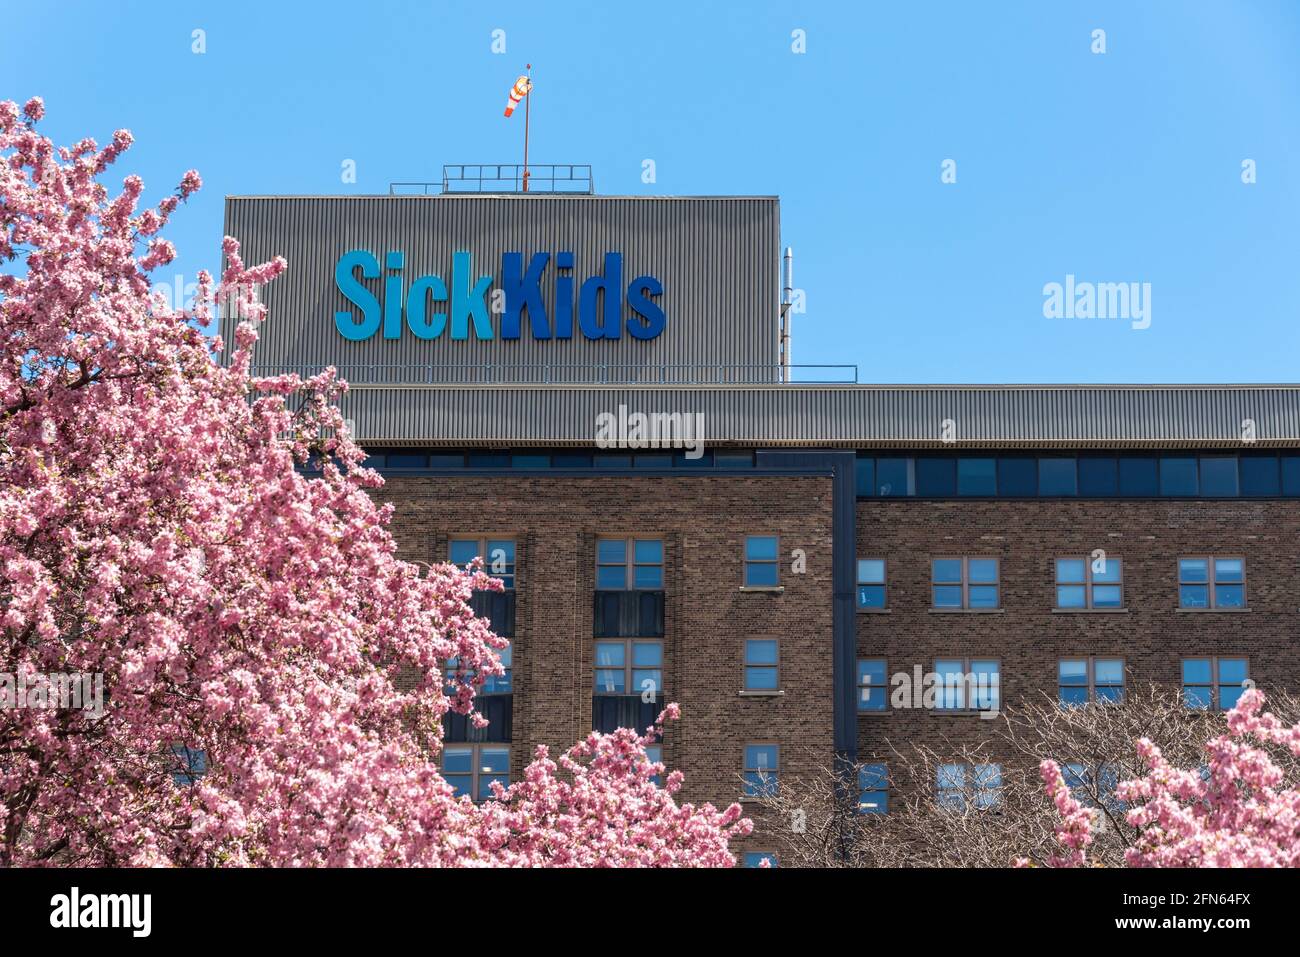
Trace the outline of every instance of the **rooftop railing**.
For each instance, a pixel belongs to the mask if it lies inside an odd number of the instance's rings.
[[[390,182],[390,195],[417,195],[503,193],[524,193],[524,168],[523,164],[456,164],[443,166],[442,179],[438,182]],[[594,193],[594,182],[591,165],[582,164],[529,164],[527,192],[541,194],[570,194],[589,195]]]
[[[473,365],[354,364],[335,364],[341,378],[358,385],[442,385],[475,384],[570,385],[762,385],[793,384],[858,384],[858,366],[854,364],[816,365],[717,365],[671,364],[649,365],[617,364],[517,364],[488,363]],[[319,365],[262,365],[254,367],[254,374],[264,376],[293,373],[305,376],[317,374],[327,363]]]

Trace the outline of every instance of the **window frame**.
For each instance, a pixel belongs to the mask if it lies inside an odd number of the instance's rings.
[[[483,558],[485,574],[502,581],[506,591],[517,591],[519,575],[519,536],[513,533],[494,535],[468,533],[449,535],[447,541],[447,562],[461,568],[466,567],[452,559],[452,548],[454,543],[468,541],[474,542],[476,546],[476,557]],[[509,542],[513,549],[513,558],[509,565],[510,571],[505,575],[494,575],[490,570],[491,561],[488,555],[488,546],[489,542],[494,543]]]
[[[1060,555],[1053,559],[1054,587],[1054,610],[1066,612],[1117,612],[1126,610],[1126,593],[1124,585],[1124,571],[1125,565],[1122,556],[1106,556],[1104,562],[1117,562],[1119,569],[1118,581],[1106,582],[1099,582],[1094,579],[1093,563],[1089,555]],[[1064,561],[1081,561],[1084,567],[1084,577],[1082,582],[1063,582],[1060,578],[1060,563]],[[1119,605],[1095,605],[1094,590],[1096,586],[1111,586],[1119,588]],[[1083,606],[1068,606],[1060,604],[1060,591],[1061,587],[1083,587],[1085,602]]]
[[[742,744],[742,800],[750,801],[759,800],[772,795],[761,791],[755,791],[751,793],[748,775],[752,773],[761,775],[765,774],[770,778],[774,788],[779,787],[782,761],[781,756],[781,746],[778,742],[767,740],[747,741]],[[756,767],[752,768],[748,766],[748,754],[750,748],[769,748],[775,748],[775,767],[767,771]],[[763,787],[767,787],[766,782]]]
[[[1087,704],[1102,703],[1122,703],[1127,693],[1127,661],[1122,655],[1075,655],[1057,657],[1057,671],[1058,705],[1062,707],[1076,707]],[[1119,685],[1107,684],[1100,686],[1108,688],[1119,687],[1121,696],[1117,699],[1099,699],[1096,694],[1097,685],[1096,678],[1096,665],[1097,661],[1117,661],[1120,665],[1121,681]],[[1084,661],[1086,665],[1086,682],[1082,685],[1066,685],[1062,683],[1061,666],[1065,661]],[[1061,699],[1061,689],[1083,687],[1087,689],[1088,697],[1086,702],[1078,703],[1067,703]]]
[[[889,571],[889,563],[887,558],[869,556],[855,558],[855,608],[858,613],[881,613],[889,610],[889,589],[888,585]],[[861,568],[863,562],[880,562],[882,567],[881,582],[868,582],[863,580],[861,574]],[[865,605],[860,602],[858,590],[864,586],[871,587],[879,587],[881,591],[881,605]]]
[[[475,805],[495,798],[491,793],[489,781],[487,795],[480,798],[480,779],[501,777],[499,772],[485,771],[482,766],[481,749],[487,749],[506,752],[506,765],[504,786],[508,788],[511,783],[511,745],[507,743],[481,742],[458,742],[456,743],[444,743],[439,763],[439,769],[444,779],[448,778],[449,773],[446,769],[446,758],[450,753],[469,750],[471,754],[470,781],[469,797]],[[451,777],[464,777],[466,772],[451,772]]]
[[[991,712],[995,714],[1001,712],[1002,700],[1002,674],[1000,657],[990,656],[970,656],[952,655],[950,656],[936,656],[933,660],[932,674],[942,675],[938,666],[941,661],[961,661],[963,680],[962,686],[963,702],[962,707],[945,707],[942,703],[946,684],[941,683],[938,688],[939,695],[933,710],[938,713],[980,715]],[[996,700],[991,708],[973,708],[967,694],[971,689],[967,676],[974,673],[970,663],[975,661],[995,663],[997,669]]]
[[[642,697],[645,693],[643,689],[629,690],[635,687],[633,675],[634,671],[657,670],[660,676],[660,685],[654,690],[655,700],[664,694],[664,679],[666,650],[664,638],[626,637],[622,638],[594,638],[592,666],[592,683],[593,695],[615,697]],[[650,644],[659,646],[659,664],[656,669],[635,665],[633,644]],[[602,666],[596,658],[598,647],[603,644],[613,645],[618,644],[623,645],[623,666]],[[624,691],[605,691],[598,683],[598,672],[619,670],[623,670]]]
[[[992,761],[973,764],[961,761],[941,762],[936,769],[934,784],[934,798],[937,809],[944,811],[955,811],[968,814],[974,802],[974,810],[999,812],[1002,805],[1002,792],[1005,772],[1001,763]],[[943,787],[940,782],[940,774],[944,773],[944,768],[962,768],[962,782],[960,787]],[[977,769],[997,768],[997,783],[996,787],[976,786]],[[954,793],[960,794],[961,800],[960,808],[946,805],[942,796]],[[991,803],[981,806],[975,800],[977,793],[988,793],[994,795]]]
[[[1244,655],[1193,655],[1180,658],[1180,689],[1183,695],[1184,707],[1194,710],[1204,710],[1223,713],[1231,709],[1223,707],[1220,692],[1223,687],[1239,688],[1243,691],[1246,690],[1241,683],[1226,683],[1221,680],[1220,665],[1221,660],[1241,661],[1245,669],[1245,681],[1252,681],[1249,656]],[[1188,683],[1184,676],[1184,667],[1188,661],[1208,661],[1210,665],[1210,681],[1208,685],[1202,682]],[[1186,692],[1188,688],[1208,688],[1210,692],[1210,700],[1207,708],[1201,709],[1187,703]]]
[[[780,638],[760,636],[753,636],[743,639],[741,648],[742,686],[744,693],[752,695],[772,695],[779,694],[781,690],[781,643]],[[748,659],[749,643],[758,641],[769,642],[775,644],[776,660],[774,664],[751,664]],[[751,668],[755,668],[772,671],[776,677],[771,687],[749,687],[749,673]]]
[[[665,591],[666,569],[667,565],[665,543],[663,535],[598,535],[595,544],[595,591]],[[657,563],[637,562],[635,548],[637,542],[657,542],[660,547],[660,559]],[[600,587],[600,573],[603,568],[623,568],[624,588],[618,589]],[[600,546],[602,542],[622,542],[624,546],[624,560],[620,562],[602,562],[600,558]],[[659,585],[651,587],[641,587],[636,584],[636,572],[637,568],[657,568],[659,572]]]
[[[931,576],[930,580],[931,600],[930,611],[945,613],[956,613],[960,612],[983,613],[998,612],[1003,609],[1001,601],[1001,560],[1000,556],[976,555],[940,555],[931,557]],[[935,588],[940,587],[956,587],[956,583],[937,581],[935,565],[942,561],[959,561],[961,565],[961,578],[960,583],[962,603],[960,608],[953,606],[940,606],[935,603]],[[972,585],[969,566],[971,561],[992,561],[995,565],[995,577],[993,582],[974,582],[974,587],[991,587],[995,589],[996,597],[996,604],[990,607],[982,607],[972,608],[970,604],[970,589]]]
[[[762,590],[769,591],[783,588],[780,582],[781,548],[779,534],[763,532],[745,534],[742,546],[742,577],[741,588],[749,590]],[[749,542],[753,539],[772,539],[775,543],[775,557],[771,559],[749,559]],[[750,584],[749,579],[750,568],[755,565],[771,565],[775,573],[775,582],[771,584]]]
[[[872,761],[863,763],[858,766],[857,781],[857,802],[856,813],[863,816],[872,815],[879,815],[886,816],[890,813],[889,806],[891,786],[892,782],[889,773],[887,762]],[[869,794],[882,794],[884,807],[877,807],[870,809],[864,809],[864,797]],[[868,789],[863,787],[863,776],[870,769],[880,769],[872,772],[881,776],[871,782],[879,786]]]
[[[1178,610],[1186,612],[1239,612],[1249,609],[1248,575],[1246,557],[1240,554],[1195,554],[1191,555],[1180,555],[1176,560],[1176,584],[1178,595]],[[1242,570],[1240,582],[1218,582],[1216,572],[1216,562],[1221,560],[1240,561]],[[1182,590],[1185,585],[1194,586],[1204,585],[1207,590],[1207,604],[1203,607],[1192,606],[1183,604]],[[1182,565],[1186,561],[1199,561],[1206,561],[1207,576],[1204,582],[1184,581]],[[1240,605],[1218,605],[1217,587],[1221,584],[1226,585],[1240,585],[1242,596]]]
[[[514,689],[513,674],[513,653],[514,639],[510,639],[506,647],[502,649],[492,649],[500,658],[504,658],[505,674],[486,676],[483,683],[475,686],[475,697],[503,695],[513,694]],[[458,658],[454,656],[444,661],[444,678],[448,686],[455,683],[459,667]],[[467,669],[464,674],[464,679],[472,684],[479,674],[475,669]],[[508,684],[508,690],[502,690],[493,686],[489,691],[489,684],[504,681]]]
[[[855,659],[855,693],[856,703],[855,710],[857,714],[887,714],[890,710],[888,706],[889,692],[889,680],[888,659],[884,657],[863,657]],[[866,662],[881,662],[884,682],[879,688],[882,693],[884,702],[883,706],[878,708],[862,708],[862,688],[867,687],[875,689],[876,685],[864,684],[862,680],[862,664]]]

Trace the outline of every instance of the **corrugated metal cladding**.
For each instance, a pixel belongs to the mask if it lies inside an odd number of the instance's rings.
[[[384,366],[412,369],[419,378],[383,377],[377,369],[370,381],[457,381],[454,375],[430,377],[431,368],[525,365],[758,365],[770,368],[777,364],[780,254],[779,207],[777,197],[635,197],[511,195],[447,196],[291,197],[226,197],[225,232],[241,241],[244,262],[255,263],[283,254],[289,264],[288,273],[266,287],[262,296],[270,311],[255,358],[259,369]],[[436,274],[450,282],[453,251],[471,251],[475,276],[492,274],[499,284],[503,251],[534,252],[573,251],[575,284],[602,271],[605,252],[623,253],[625,286],[635,277],[649,273],[663,282],[663,293],[656,301],[667,315],[664,333],[650,341],[636,340],[624,333],[619,340],[588,341],[577,331],[571,340],[536,341],[526,329],[518,340],[452,341],[447,333],[432,341],[418,340],[407,330],[399,340],[385,340],[380,333],[363,342],[346,341],[335,328],[335,311],[352,308],[335,285],[334,270],[341,254],[352,249],[368,249],[382,265],[388,249],[405,252],[404,289],[419,275]],[[542,287],[548,314],[554,314],[554,260],[545,272]],[[365,282],[380,299],[382,278]],[[231,329],[223,322],[222,334],[229,342]],[[623,321],[633,315],[624,302]]]
[[[477,386],[445,387],[356,387],[345,396],[341,405],[358,438],[367,443],[458,446],[594,445],[597,415],[626,406],[629,412],[703,413],[706,443],[721,445],[880,447],[885,446],[941,447],[945,420],[951,420],[957,447],[977,445],[1006,447],[1243,446],[1244,423],[1250,420],[1259,446],[1300,446],[1300,386],[799,386],[660,388]]]

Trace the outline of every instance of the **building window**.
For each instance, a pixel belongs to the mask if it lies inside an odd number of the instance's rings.
[[[1248,662],[1246,658],[1199,657],[1182,659],[1182,679],[1184,703],[1188,708],[1205,709],[1213,708],[1226,711],[1234,707],[1247,686],[1249,679]]]
[[[1118,812],[1124,804],[1114,795],[1120,779],[1119,768],[1111,763],[1101,763],[1096,768],[1082,763],[1071,762],[1061,765],[1062,778],[1073,797],[1085,806],[1092,807],[1104,805],[1113,812]]]
[[[936,798],[939,808],[965,812],[969,808],[980,810],[995,808],[999,805],[1002,780],[1001,764],[994,763],[982,764],[949,763],[939,765],[936,774]]]
[[[857,710],[861,712],[883,712],[887,709],[888,699],[886,659],[858,659],[857,678],[858,697]]]
[[[501,579],[505,588],[512,590],[515,586],[515,566],[516,546],[514,540],[504,539],[493,539],[455,538],[450,541],[449,552],[450,561],[464,570],[475,557],[483,557],[483,570],[492,577]]]
[[[509,785],[509,748],[499,745],[477,744],[446,744],[443,753],[443,777],[453,789],[456,797],[469,796],[475,803],[493,798],[491,786],[492,781],[500,781],[504,787]]]
[[[663,760],[663,750],[662,745],[657,744],[644,745],[644,751],[648,762],[652,764],[662,764]],[[662,787],[662,781],[660,775],[654,775],[649,779],[658,787]]]
[[[1073,658],[1060,660],[1058,664],[1058,678],[1059,700],[1062,705],[1071,706],[1083,705],[1093,701],[1106,702],[1121,702],[1124,695],[1124,661],[1118,658]]]
[[[507,694],[512,693],[512,643],[503,649],[494,649],[505,668],[505,674],[484,676],[482,685],[476,689],[476,695]],[[459,671],[459,659],[454,657],[447,660],[446,673],[449,685],[456,681]],[[472,682],[476,672],[472,669],[466,669],[463,677]],[[448,693],[455,694],[450,689]]]
[[[888,786],[888,777],[886,764],[865,764],[859,768],[859,795],[858,812],[866,814],[887,814],[889,809]]]
[[[857,563],[857,608],[862,609],[881,609],[886,607],[886,561],[882,559],[859,559]]]
[[[1245,608],[1245,586],[1244,559],[1235,557],[1197,557],[1179,559],[1179,607],[1191,609],[1232,608]]]
[[[778,538],[774,536],[747,536],[745,540],[744,563],[744,586],[749,587],[775,587],[779,585],[778,563]]]
[[[777,856],[774,852],[760,851],[754,852],[745,852],[743,856],[743,866],[746,868],[762,868],[766,866],[770,868],[774,868],[778,866]]]
[[[1122,580],[1122,564],[1120,558],[1102,557],[1095,560],[1084,558],[1060,558],[1056,560],[1056,607],[1063,609],[1111,609],[1123,607]]]
[[[747,639],[745,643],[745,656],[744,667],[745,677],[744,686],[746,691],[773,691],[779,689],[779,659],[778,642],[774,639]]]
[[[993,659],[940,659],[935,662],[935,672],[939,678],[938,695],[935,707],[940,710],[967,711],[998,711],[1000,703],[1000,662]]]
[[[663,540],[630,538],[626,539],[598,539],[597,544],[596,588],[600,590],[659,590],[663,588],[664,577]]]
[[[995,558],[944,558],[932,560],[932,604],[935,609],[968,610],[995,609],[999,607],[999,560]]]
[[[779,746],[774,744],[748,744],[744,750],[744,796],[748,798],[772,796],[776,794],[779,774]]]
[[[170,749],[175,760],[172,773],[174,785],[178,787],[194,785],[200,777],[206,773],[206,750],[192,748],[184,745],[175,745]]]
[[[598,640],[595,645],[595,693],[606,695],[650,695],[653,700],[662,691],[663,642],[655,640],[628,639],[615,641]]]

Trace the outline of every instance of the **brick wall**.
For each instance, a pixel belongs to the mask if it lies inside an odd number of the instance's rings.
[[[1294,503],[1275,501],[1032,501],[930,501],[874,500],[858,502],[858,555],[888,559],[889,613],[857,615],[858,657],[885,657],[890,674],[920,665],[928,672],[939,657],[999,657],[1004,702],[1011,705],[1035,695],[1056,696],[1058,659],[1091,655],[1124,658],[1132,686],[1155,682],[1181,687],[1181,658],[1195,656],[1247,657],[1251,676],[1266,693],[1271,686],[1300,691],[1300,649],[1295,638],[1300,617],[1300,511]],[[889,744],[923,738],[973,744],[989,739],[987,724],[975,716],[894,710],[858,716],[859,761],[888,761]],[[930,558],[961,555],[999,557],[1002,611],[997,614],[930,613]],[[1096,548],[1123,560],[1124,613],[1054,613],[1054,559],[1090,555]],[[1177,559],[1201,555],[1245,556],[1247,612],[1182,612],[1178,611]]]
[[[445,560],[451,536],[512,537],[517,541],[517,579],[512,774],[517,779],[538,743],[563,750],[591,730],[593,671],[593,601],[596,537],[662,537],[665,547],[665,698],[681,704],[683,718],[671,725],[664,742],[665,764],[686,774],[679,800],[725,805],[739,798],[744,744],[758,742],[780,743],[783,775],[808,773],[828,759],[832,748],[831,479],[823,477],[709,475],[685,472],[669,476],[390,476],[376,498],[396,504],[393,530],[405,560]],[[781,594],[741,592],[743,543],[746,534],[777,534],[782,555]],[[742,642],[748,637],[779,638],[782,696],[743,697]],[[789,555],[796,547],[806,551],[807,573],[792,575]],[[771,848],[759,831],[737,850]]]

